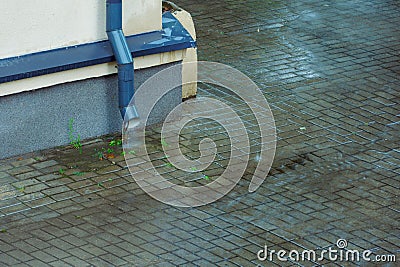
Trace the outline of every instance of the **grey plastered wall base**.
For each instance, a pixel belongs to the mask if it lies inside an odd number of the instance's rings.
[[[0,98],[0,158],[5,158],[26,153],[58,146],[69,144],[68,129],[69,120],[74,118],[74,130],[80,135],[82,140],[121,131],[122,125],[122,119],[118,107],[117,75],[110,75],[103,77],[90,79],[62,84],[34,91],[25,92]],[[156,107],[157,120],[161,119],[172,109],[181,102],[181,88],[176,88],[158,103]],[[156,73],[177,63],[173,63],[135,71],[135,83],[136,89],[145,81]],[[181,84],[182,78],[181,73],[175,69],[172,74]]]

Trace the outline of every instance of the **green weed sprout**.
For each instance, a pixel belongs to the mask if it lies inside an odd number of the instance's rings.
[[[68,132],[70,143],[74,148],[78,150],[81,155],[82,153],[82,146],[80,136],[81,135],[77,134],[76,138],[74,133],[75,132],[73,127],[74,119],[71,118],[69,121],[69,132]]]
[[[112,140],[109,142],[109,146],[122,146],[122,140],[120,139],[116,140]]]

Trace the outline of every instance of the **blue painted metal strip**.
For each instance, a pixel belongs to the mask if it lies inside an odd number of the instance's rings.
[[[12,58],[0,59],[0,83],[8,82],[63,71],[116,61],[108,40],[98,42],[63,48],[35,53]],[[127,42],[133,57],[143,56],[160,53],[180,50],[193,47],[196,47],[196,43],[187,31],[173,15],[168,12],[163,14],[163,30],[135,35],[131,36],[127,36]]]

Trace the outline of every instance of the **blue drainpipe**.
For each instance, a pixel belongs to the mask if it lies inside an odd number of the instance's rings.
[[[106,30],[108,38],[111,44],[114,55],[118,64],[118,82],[119,104],[119,108],[123,119],[127,121],[138,117],[138,116],[135,106],[128,106],[134,94],[134,68],[133,59],[127,43],[126,39],[122,30],[122,0],[106,0]]]

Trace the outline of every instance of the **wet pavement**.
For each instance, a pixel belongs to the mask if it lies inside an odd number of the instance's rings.
[[[326,255],[322,261],[282,261],[275,256],[272,261],[257,260],[257,252],[266,245],[269,250],[316,250],[319,254],[323,249],[336,248],[338,239],[345,239],[349,250],[372,250],[372,256],[395,254],[399,262],[400,226],[399,206],[400,148],[400,31],[400,3],[395,1],[221,1],[212,4],[190,0],[181,0],[178,4],[192,13],[197,29],[199,59],[228,64],[245,73],[262,89],[274,114],[278,138],[275,160],[269,175],[259,190],[253,193],[246,191],[255,168],[257,152],[260,148],[259,135],[253,116],[246,111],[246,105],[218,88],[204,84],[200,85],[199,95],[213,97],[234,104],[245,123],[251,139],[251,158],[243,178],[229,194],[216,202],[199,208],[175,208],[152,199],[139,188],[126,167],[117,136],[108,136],[85,143],[81,153],[72,147],[62,148],[0,161],[0,264],[6,266],[319,266],[398,266],[398,263],[332,261]],[[204,174],[211,178],[220,174],[226,165],[227,156],[225,133],[210,121],[199,120],[182,133],[182,144],[192,157],[198,156],[197,145],[204,135],[214,139],[220,148],[215,163],[203,174],[187,174],[173,168],[165,157],[157,155],[162,143],[157,126],[148,131],[147,140],[155,162],[172,179],[177,178],[181,183],[204,182]]]

